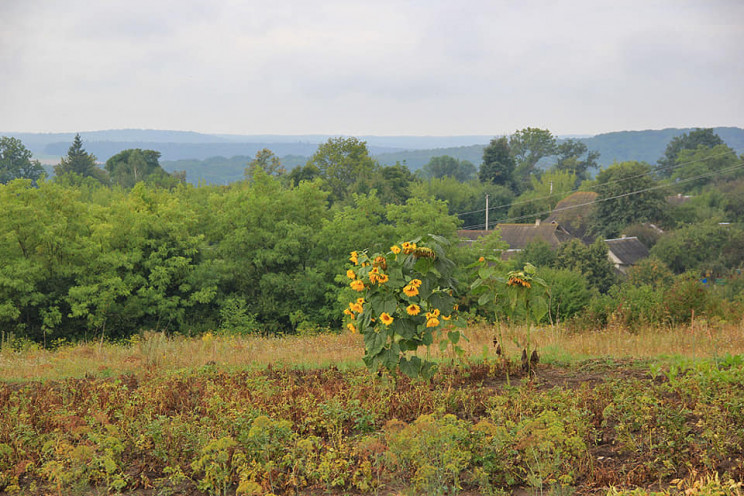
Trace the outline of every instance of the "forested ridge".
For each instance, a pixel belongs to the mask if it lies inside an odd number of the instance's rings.
[[[741,306],[742,279],[736,275],[744,263],[744,233],[742,225],[744,198],[744,161],[712,130],[699,129],[671,139],[657,163],[621,162],[598,171],[598,153],[577,140],[557,141],[549,131],[529,127],[508,137],[494,137],[477,164],[447,156],[434,157],[415,174],[405,165],[382,166],[370,153],[364,141],[354,138],[330,138],[302,165],[291,168],[269,150],[261,150],[244,168],[242,179],[227,185],[187,184],[183,175],[169,174],[160,166],[158,150],[126,149],[108,159],[102,169],[77,135],[50,179],[19,139],[2,137],[0,161],[0,329],[4,334],[49,343],[59,339],[122,338],[145,329],[194,334],[209,330],[236,333],[280,333],[339,328],[350,290],[343,274],[351,251],[369,249],[371,253],[431,232],[449,240],[454,261],[462,268],[482,255],[506,247],[496,234],[472,245],[459,245],[457,228],[485,228],[484,198],[490,196],[489,228],[500,222],[530,222],[547,216],[560,200],[577,191],[597,192],[596,207],[589,221],[589,233],[600,241],[590,246],[573,240],[554,251],[535,244],[504,265],[504,269],[533,262],[564,301],[556,307],[566,319],[579,313],[604,321],[613,314],[612,301],[650,301],[645,295],[654,288],[660,298],[683,298],[696,293],[703,276],[729,281],[714,301]],[[608,261],[602,239],[635,234],[651,249],[652,258],[634,278],[618,278]],[[461,268],[459,302],[467,313],[469,275]],[[624,318],[634,319],[672,318],[648,307]],[[711,306],[698,311],[725,313],[735,307]],[[665,198],[677,195],[686,201],[674,203]],[[675,318],[684,319],[687,306]]]

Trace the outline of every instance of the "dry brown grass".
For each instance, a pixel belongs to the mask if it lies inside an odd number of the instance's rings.
[[[264,337],[226,337],[207,335],[200,338],[170,337],[160,333],[146,333],[125,345],[93,342],[67,346],[54,350],[31,349],[19,352],[4,348],[0,352],[0,380],[43,380],[90,375],[114,376],[124,374],[160,373],[204,366],[213,363],[222,369],[231,370],[266,366],[270,364],[312,368],[333,365],[342,368],[361,366],[363,340],[360,336],[346,332],[339,334],[322,334],[314,336]],[[675,355],[693,358],[703,358],[744,353],[744,322],[736,324],[715,324],[701,321],[692,326],[669,328],[648,327],[634,332],[621,328],[610,328],[577,333],[560,326],[532,328],[531,342],[540,349],[544,360],[569,361],[593,357],[646,358]],[[464,330],[469,340],[460,342],[467,357],[476,358],[494,355],[493,338],[499,339],[507,353],[516,356],[526,341],[526,328],[522,326],[488,325],[478,324]],[[433,356],[440,356],[435,345],[431,352]]]

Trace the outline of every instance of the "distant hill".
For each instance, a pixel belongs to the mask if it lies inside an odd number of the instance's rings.
[[[638,160],[654,164],[664,153],[667,145],[674,137],[679,136],[694,129],[690,128],[681,129],[672,128],[660,130],[625,131],[606,133],[579,140],[586,144],[589,149],[600,152],[599,164],[604,167],[616,161]],[[713,129],[728,145],[740,154],[744,152],[744,129],[733,127],[721,127]]]
[[[85,148],[103,162],[120,151],[130,148],[154,149],[161,152],[161,162],[166,171],[185,170],[189,181],[224,184],[242,178],[245,166],[261,148],[268,148],[281,158],[287,170],[302,164],[332,135],[244,135],[212,134],[178,131],[125,129],[101,131],[80,132]],[[366,142],[370,151],[383,165],[393,165],[397,162],[403,163],[414,171],[424,166],[432,157],[446,155],[462,160],[468,160],[478,167],[481,163],[483,149],[493,136],[481,135],[463,136],[357,136]],[[615,161],[639,160],[654,164],[663,154],[668,142],[674,137],[690,131],[694,128],[672,128],[660,130],[624,131],[607,133],[586,137],[574,137],[600,153],[599,164],[603,168]],[[36,158],[40,158],[48,165],[57,162],[67,151],[76,133],[12,133],[0,132],[0,136],[12,136],[22,140]],[[730,146],[740,154],[744,153],[744,129],[736,127],[721,127],[713,129]]]

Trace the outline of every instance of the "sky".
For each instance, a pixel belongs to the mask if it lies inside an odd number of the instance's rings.
[[[549,129],[557,135],[588,134],[625,130],[744,125],[744,2],[737,0],[509,0],[98,0],[0,0],[0,131],[31,132],[69,132],[127,128],[176,130],[231,134],[502,135],[530,126]]]

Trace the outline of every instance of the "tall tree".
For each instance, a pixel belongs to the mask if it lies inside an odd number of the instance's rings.
[[[521,185],[525,185],[529,184],[529,177],[534,171],[536,166],[540,159],[554,155],[556,151],[556,141],[550,130],[529,127],[524,129],[516,131],[509,139],[509,145],[513,156],[517,164],[515,172],[516,179]]]
[[[352,191],[352,185],[369,181],[374,171],[379,167],[376,161],[370,156],[365,142],[354,137],[347,138],[330,138],[326,143],[320,145],[318,149],[306,164],[318,167],[321,176],[327,183],[331,193],[331,200],[343,201]]]
[[[117,154],[108,159],[106,163],[105,168],[113,182],[127,188],[131,188],[137,183],[143,181],[148,181],[158,183],[163,183],[165,178],[170,178],[170,175],[159,165],[160,152],[152,150],[132,149],[128,149]],[[171,181],[175,180],[177,182],[173,177]]]
[[[32,155],[31,151],[27,149],[19,139],[3,136],[0,140],[0,184],[4,184],[14,179],[23,178],[31,179],[34,183],[44,174],[44,170],[39,161],[31,159]]]
[[[500,138],[493,138],[488,146],[484,149],[482,162],[479,173],[479,180],[483,183],[490,183],[504,186],[514,190],[514,178],[515,162],[506,136]]]
[[[682,150],[693,150],[701,146],[709,148],[724,144],[724,141],[716,134],[712,128],[698,128],[690,132],[674,138],[668,143],[663,157],[658,160],[659,174],[663,177],[669,177],[673,174],[674,168],[677,163],[678,156]]]
[[[593,231],[606,237],[614,237],[620,234],[621,230],[627,225],[647,222],[659,222],[664,220],[666,216],[666,203],[663,191],[659,189],[653,189],[659,184],[651,175],[651,166],[645,162],[630,161],[628,162],[616,163],[601,171],[597,177],[596,191],[599,195],[597,201]]]
[[[245,171],[245,175],[247,179],[251,180],[256,173],[258,167],[268,174],[274,176],[280,176],[286,174],[286,171],[283,167],[279,158],[270,150],[265,148],[258,151],[252,161],[248,165]]]
[[[431,158],[429,162],[422,167],[421,174],[425,179],[440,178],[447,176],[452,177],[461,182],[467,181],[473,178],[476,172],[475,166],[470,162],[466,160],[461,161],[449,156],[445,155]]]
[[[580,182],[588,178],[587,170],[597,168],[597,163],[600,153],[595,151],[590,151],[584,143],[578,140],[568,139],[557,145],[556,149],[557,161],[553,168],[559,171],[566,171],[576,175],[576,180]]]
[[[97,158],[84,150],[80,135],[76,134],[72,144],[68,150],[67,156],[62,158],[59,164],[54,167],[55,176],[61,176],[65,174],[72,173],[76,174],[82,177],[92,177],[104,183],[106,179],[104,171],[100,169],[96,166]]]

